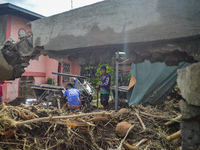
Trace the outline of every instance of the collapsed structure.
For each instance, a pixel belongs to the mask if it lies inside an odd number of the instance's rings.
[[[154,1],[142,0],[110,0],[60,14],[46,18],[34,21],[30,23],[33,35],[33,40],[27,45],[27,40],[23,40],[15,45],[4,45],[4,48],[1,48],[1,59],[0,70],[5,74],[0,77],[1,81],[8,79],[12,79],[20,75],[23,71],[24,63],[27,63],[29,59],[43,54],[55,59],[61,60],[68,56],[69,61],[79,58],[79,65],[93,65],[102,62],[110,63],[115,51],[125,51],[128,55],[130,60],[135,63],[142,62],[149,59],[152,62],[164,62],[168,65],[176,65],[181,62],[195,63],[188,67],[178,71],[178,84],[183,94],[185,101],[181,101],[181,109],[183,114],[181,127],[182,129],[183,149],[190,147],[197,148],[199,145],[200,137],[199,133],[200,129],[199,109],[200,105],[200,87],[199,76],[200,60],[200,10],[200,1],[196,0],[189,1],[185,0],[180,1],[176,0],[170,0],[166,1],[158,0]],[[27,49],[30,50],[29,56],[25,56]],[[15,57],[11,57],[10,51],[15,53]]]

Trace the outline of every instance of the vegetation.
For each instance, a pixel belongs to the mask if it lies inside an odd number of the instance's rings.
[[[88,80],[92,85],[94,88],[97,84],[98,86],[101,82],[102,73],[101,72],[101,68],[102,66],[106,66],[107,68],[107,73],[109,73],[111,77],[111,83],[113,80],[113,74],[114,72],[111,66],[109,66],[106,64],[99,64],[99,65],[96,70],[95,76],[91,78],[88,78]],[[89,70],[95,68],[92,66],[88,66],[90,67],[85,67],[85,70]]]
[[[55,83],[53,79],[49,77],[45,83],[45,84],[54,85],[55,85]]]
[[[127,74],[126,78],[127,80],[127,85],[129,85],[131,77],[131,74],[129,74],[131,73]]]

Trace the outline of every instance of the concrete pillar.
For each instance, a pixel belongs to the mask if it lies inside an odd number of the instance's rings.
[[[177,82],[179,87],[181,91],[182,96],[185,100],[180,101],[180,106],[182,115],[181,126],[182,147],[183,150],[193,150],[200,149],[200,62],[199,62],[180,70],[178,70],[178,75]]]

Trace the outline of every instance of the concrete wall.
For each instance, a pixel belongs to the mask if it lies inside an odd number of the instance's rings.
[[[67,50],[81,48],[86,48],[96,50],[92,47],[111,45],[128,43],[147,42],[159,40],[165,40],[191,36],[200,34],[200,29],[199,22],[200,24],[199,14],[200,0],[190,0],[192,1],[184,0],[151,0],[153,1],[145,0],[108,0],[110,1],[105,1],[85,7],[80,8],[31,22],[32,31],[34,36],[34,46],[44,46],[44,50],[56,50],[54,51]]]
[[[179,62],[185,61],[192,63],[200,60],[199,38],[200,36],[200,1],[198,0],[150,0],[109,0],[66,12],[31,22],[31,26],[34,37],[33,38],[33,43],[35,48],[40,47],[45,47],[41,52],[47,54],[52,58],[62,60],[66,55],[70,60],[79,58],[79,65],[96,65],[99,63],[112,63],[110,58],[113,53],[117,51],[125,51],[128,55],[128,59],[135,63],[140,63],[145,60],[149,60],[152,62],[164,62],[168,65],[178,65]]]

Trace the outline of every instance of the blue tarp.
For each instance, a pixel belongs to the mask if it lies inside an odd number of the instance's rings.
[[[142,63],[136,64],[132,64],[130,73],[136,78],[136,82],[135,86],[128,90],[127,97],[129,106],[134,105],[143,104],[144,106],[148,104],[159,104],[163,102],[172,90],[175,85],[176,85],[177,73],[177,69],[183,68],[189,65],[188,63],[183,62],[178,65],[180,66],[166,66],[165,63],[149,63],[151,62],[146,60]]]

